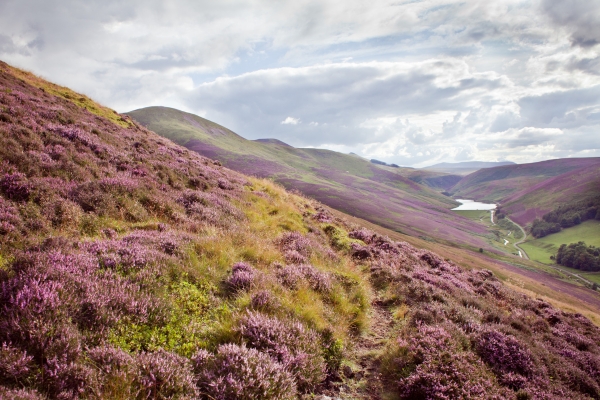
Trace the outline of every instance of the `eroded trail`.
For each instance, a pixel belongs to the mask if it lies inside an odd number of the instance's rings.
[[[345,368],[342,372],[346,378],[353,378],[354,382],[353,387],[342,385],[337,397],[347,399],[382,399],[381,395],[385,390],[385,386],[381,372],[381,358],[384,354],[395,324],[395,320],[388,306],[385,305],[382,300],[376,297],[372,303],[369,317],[370,326],[368,331],[357,340],[356,347],[352,350],[355,355],[354,361],[356,365],[351,368]]]

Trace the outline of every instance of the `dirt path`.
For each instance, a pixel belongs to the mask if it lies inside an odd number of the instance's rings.
[[[358,378],[360,384],[353,388],[342,388],[336,397],[347,399],[381,399],[380,395],[384,390],[384,383],[380,371],[380,358],[392,332],[394,321],[392,314],[387,307],[382,304],[380,300],[376,299],[372,302],[370,314],[370,329],[363,336],[359,338],[353,351],[357,370],[351,372],[347,371],[342,373],[348,375],[352,375],[354,379]]]

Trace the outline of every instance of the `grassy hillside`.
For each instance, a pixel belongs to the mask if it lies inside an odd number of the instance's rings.
[[[555,264],[549,257],[555,255],[561,244],[565,244],[576,243],[583,240],[588,245],[600,246],[600,221],[591,220],[583,222],[579,225],[570,228],[564,229],[560,232],[543,237],[544,238],[529,240],[521,245],[531,259],[547,264]]]
[[[360,157],[322,149],[297,149],[278,141],[249,141],[230,131],[203,118],[176,110],[162,107],[151,107],[127,113],[146,127],[202,155],[220,160],[225,166],[250,175],[272,178],[289,189],[295,189],[328,205],[351,215],[360,215],[386,227],[416,236],[428,237],[438,241],[451,241],[474,247],[487,246],[484,239],[485,229],[473,226],[469,221],[449,211],[456,203],[451,199],[428,187],[417,182],[432,182],[435,187],[447,187],[446,179],[456,181],[456,177],[444,178],[448,175],[428,172],[416,172],[412,169],[394,168],[376,165]]]
[[[244,176],[131,123],[127,127],[92,113],[68,99],[45,92],[20,80],[9,67],[0,66],[0,399],[289,399],[322,397],[424,399],[447,398],[559,398],[582,399],[600,397],[600,329],[582,315],[562,311],[543,300],[526,296],[503,284],[490,270],[463,268],[447,257],[392,239],[340,217],[316,201],[289,193],[270,181]],[[436,245],[449,254],[468,255],[464,250]]]

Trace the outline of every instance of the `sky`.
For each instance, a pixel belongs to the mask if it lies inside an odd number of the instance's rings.
[[[461,0],[297,0],[291,1],[239,0],[0,0],[0,59],[84,94],[120,112],[156,105],[174,107],[212,120],[249,139],[276,138],[294,146],[325,148],[407,166],[422,167],[440,162],[493,161],[532,162],[555,158],[600,156],[600,0]]]

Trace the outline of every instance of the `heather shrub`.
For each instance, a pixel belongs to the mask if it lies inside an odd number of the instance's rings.
[[[296,398],[297,391],[293,376],[284,366],[265,353],[255,349],[233,344],[220,345],[215,355],[201,349],[194,358],[194,369],[200,393],[216,400],[238,399],[243,400],[270,399],[284,400]]]
[[[278,308],[278,303],[276,298],[268,291],[263,290],[252,295],[250,303],[251,308],[255,310],[259,310],[266,311]]]
[[[92,390],[97,397],[115,398],[120,397],[135,397],[136,389],[131,385],[137,376],[137,367],[136,360],[131,356],[122,350],[108,346],[99,346],[88,350],[87,355],[93,367],[100,372],[96,376],[96,380],[92,385]]]
[[[256,275],[255,269],[248,264],[243,262],[238,262],[232,266],[232,271],[230,276],[225,280],[225,284],[228,290],[234,293],[236,292],[250,289],[250,288],[254,282]]]
[[[310,288],[318,292],[323,293],[329,292],[332,287],[332,280],[329,274],[319,271],[311,265],[305,264],[303,265],[290,265],[280,268],[277,272],[277,277],[282,284],[290,289],[296,290],[301,282],[306,282]]]
[[[16,201],[28,201],[31,191],[31,186],[26,177],[23,173],[16,172],[11,174],[5,174],[0,180],[0,189],[4,195],[5,195],[10,199]]]
[[[0,382],[4,384],[14,384],[25,381],[27,377],[31,374],[33,365],[33,357],[27,354],[27,352],[6,343],[2,343],[0,350]]]
[[[467,399],[497,396],[503,394],[502,390],[496,387],[493,377],[486,373],[486,368],[472,353],[464,351],[461,345],[444,327],[419,325],[416,332],[411,338],[409,343],[403,340],[399,340],[399,346],[396,352],[387,368],[387,374],[398,379],[398,395],[404,399]]]
[[[301,255],[306,258],[310,256],[311,252],[311,243],[309,239],[298,232],[285,232],[278,240],[280,247],[283,252],[295,252]]]
[[[0,400],[43,400],[47,398],[36,391],[31,389],[11,389],[4,387],[0,386]]]
[[[22,224],[21,217],[17,209],[9,202],[0,197],[0,235],[7,236],[14,231],[18,230]]]
[[[71,229],[78,226],[82,217],[82,212],[80,207],[76,204],[70,201],[62,199],[58,199],[45,207],[44,211],[54,228]]]
[[[196,398],[198,394],[193,373],[191,364],[189,360],[170,352],[160,350],[152,353],[142,353],[137,357],[137,361],[139,372],[138,382],[141,391],[140,394],[143,398],[162,399],[185,398]]]
[[[371,244],[375,239],[377,235],[372,231],[369,230],[365,228],[359,228],[361,229],[354,230],[349,233],[349,237],[355,239],[361,240],[363,242],[367,244]]]
[[[248,346],[262,351],[268,354],[280,363],[293,374],[299,391],[307,392],[313,389],[325,379],[325,365],[322,353],[320,337],[314,331],[306,329],[300,322],[284,321],[258,313],[249,312],[241,319],[238,331],[244,343]]]
[[[477,335],[474,340],[474,348],[478,355],[500,376],[510,373],[520,374],[525,377],[531,376],[534,371],[534,365],[532,357],[529,351],[515,338],[504,334],[495,330],[486,330]],[[521,387],[516,387],[513,389],[518,389]]]
[[[308,258],[299,252],[295,250],[286,250],[284,253],[284,257],[286,262],[288,263],[295,264],[300,264],[304,263],[308,261]]]

